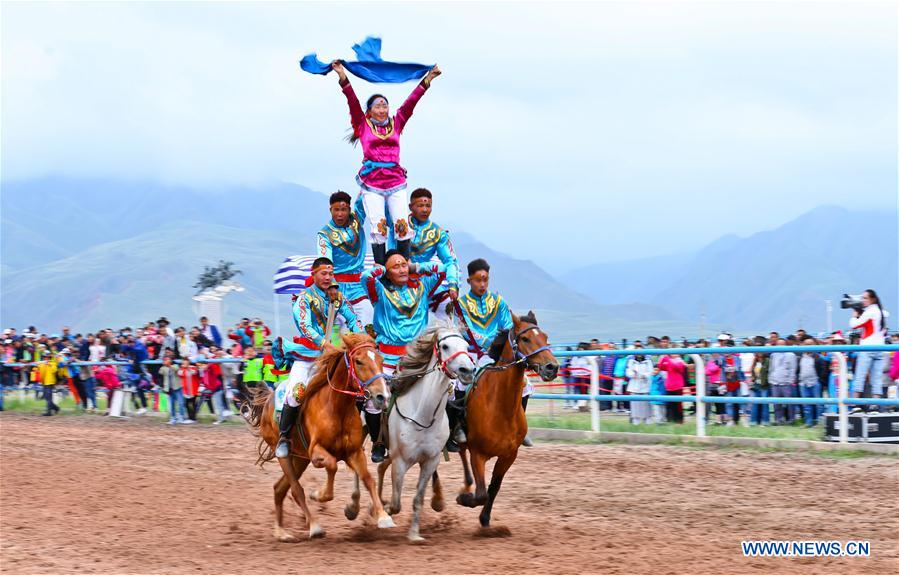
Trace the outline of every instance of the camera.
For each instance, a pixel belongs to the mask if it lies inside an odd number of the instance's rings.
[[[852,295],[843,293],[843,299],[841,299],[840,304],[841,309],[853,309],[860,312],[864,309],[864,305],[861,300],[861,295]]]

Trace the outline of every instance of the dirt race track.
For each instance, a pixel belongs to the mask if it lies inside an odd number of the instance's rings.
[[[345,469],[338,474],[336,500],[320,506],[326,538],[281,544],[272,538],[272,487],[278,466],[254,467],[255,440],[244,427],[167,427],[157,419],[113,421],[96,416],[44,418],[31,415],[0,413],[0,531],[0,573],[199,573],[222,574],[267,573],[553,573],[658,574],[673,573],[896,573],[899,568],[899,463],[893,458],[833,459],[803,454],[769,453],[659,446],[541,444],[522,450],[496,502],[493,525],[507,528],[480,533],[476,510],[459,507],[453,500],[461,471],[457,459],[440,467],[447,486],[448,509],[439,515],[425,506],[422,523],[423,544],[411,545],[405,539],[411,505],[410,479],[396,529],[379,531],[368,519],[348,522],[341,513],[352,483]],[[870,558],[743,558],[739,544],[744,539],[872,541]],[[295,535],[303,532],[297,505],[287,500],[287,526]],[[318,486],[325,473],[314,469],[303,483]]]

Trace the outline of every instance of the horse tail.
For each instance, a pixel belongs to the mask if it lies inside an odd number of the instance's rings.
[[[253,435],[259,438],[257,445],[258,457],[256,464],[261,466],[265,463],[274,459],[274,449],[262,435],[261,428],[268,406],[273,400],[274,394],[268,386],[263,384],[257,387],[244,386],[247,399],[244,403],[244,416]]]

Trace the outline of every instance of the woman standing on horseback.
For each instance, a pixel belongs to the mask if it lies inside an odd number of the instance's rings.
[[[387,223],[387,212],[393,224],[398,250],[408,258],[410,249],[409,244],[414,232],[409,225],[409,203],[406,191],[406,170],[399,165],[400,136],[416,105],[429,87],[432,80],[441,74],[437,66],[432,67],[392,118],[389,114],[388,100],[382,95],[376,93],[368,99],[364,111],[346,75],[343,64],[336,59],[330,66],[338,75],[340,84],[348,102],[353,132],[349,139],[351,143],[361,142],[363,150],[363,164],[355,179],[360,187],[368,222],[373,254],[376,263],[384,265],[388,232]]]

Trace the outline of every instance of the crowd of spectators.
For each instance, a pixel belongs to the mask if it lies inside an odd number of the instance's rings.
[[[117,390],[127,390],[137,415],[161,408],[160,402],[166,402],[171,424],[193,424],[205,404],[219,424],[232,415],[242,386],[274,385],[287,374],[275,368],[269,329],[261,319],[244,318],[225,333],[202,316],[197,326],[172,328],[165,316],[140,328],[105,329],[94,333],[74,334],[65,326],[59,334],[45,335],[32,326],[21,333],[11,327],[2,332],[0,380],[4,389],[33,386],[46,402],[45,416],[59,412],[53,393],[58,387],[72,394],[82,410],[99,410],[98,391],[106,391],[105,413],[109,414]],[[850,321],[850,342],[838,331],[817,339],[801,329],[784,337],[776,332],[739,341],[742,346],[782,346],[796,349],[769,353],[728,353],[736,344],[734,336],[723,332],[713,343],[705,340],[672,342],[667,336],[621,344],[633,353],[597,357],[601,395],[683,395],[695,392],[697,364],[692,355],[702,356],[707,395],[713,397],[802,398],[838,397],[839,371],[838,356],[825,351],[807,352],[802,347],[856,343],[875,345],[886,343],[885,314],[875,293],[868,289]],[[836,405],[712,403],[707,416],[717,425],[817,425],[825,411],[836,412]],[[895,397],[899,370],[899,352],[887,357],[880,351],[845,352],[850,379],[850,389],[854,397]],[[600,409],[629,415],[632,424],[684,423],[683,401],[600,401]],[[591,358],[566,358],[562,373],[569,393],[589,393]],[[577,350],[617,349],[616,344],[594,341],[579,343]],[[651,355],[640,352],[645,349],[690,348],[690,353]],[[566,401],[565,408],[584,409],[587,402]],[[892,335],[891,343],[899,345],[899,334]],[[85,365],[114,361],[117,365]],[[869,413],[884,408],[868,405]]]
[[[691,355],[700,355],[703,359],[707,395],[712,397],[807,398],[838,397],[839,366],[836,354],[825,352],[806,352],[801,347],[862,343],[855,333],[850,343],[839,330],[825,337],[813,337],[800,328],[795,333],[783,337],[777,332],[740,340],[740,346],[777,346],[796,347],[795,351],[767,353],[727,353],[727,348],[737,345],[732,335],[723,333],[713,342],[703,340],[674,342],[667,336],[649,338],[619,345],[594,341],[578,343],[577,350],[630,349],[633,355],[603,356],[597,358],[600,379],[599,395],[682,395],[695,392],[696,364]],[[825,412],[836,412],[836,405],[806,405],[714,403],[709,409],[709,419],[719,425],[787,425],[802,423],[809,427],[817,425]],[[886,397],[890,386],[895,390],[899,380],[899,352],[875,362],[869,359],[870,352],[847,352],[846,356],[849,381],[848,395],[856,397]],[[652,402],[600,401],[600,410],[628,414],[632,423],[683,423],[683,402]],[[587,394],[590,382],[590,360],[586,357],[566,358],[563,372],[568,393]],[[644,349],[688,348],[697,350],[688,354],[644,355],[639,352]],[[567,409],[586,409],[586,402],[566,401]],[[874,413],[884,408],[873,405],[853,410]],[[899,334],[892,334],[890,343],[899,345]]]
[[[241,383],[253,384],[277,380],[282,374],[275,370],[271,352],[270,330],[261,319],[244,318],[224,334],[204,316],[194,327],[172,327],[164,316],[139,328],[104,329],[95,333],[73,334],[69,327],[63,327],[61,333],[48,335],[31,326],[19,334],[15,328],[5,328],[2,339],[0,377],[3,389],[34,388],[47,404],[43,415],[50,416],[60,411],[53,394],[59,390],[72,395],[80,409],[91,412],[101,410],[97,391],[105,391],[105,413],[109,415],[116,390],[129,390],[135,413],[141,415],[167,402],[172,424],[196,422],[198,413],[206,404],[218,425],[233,414],[232,408]],[[84,365],[85,361],[102,365]]]

